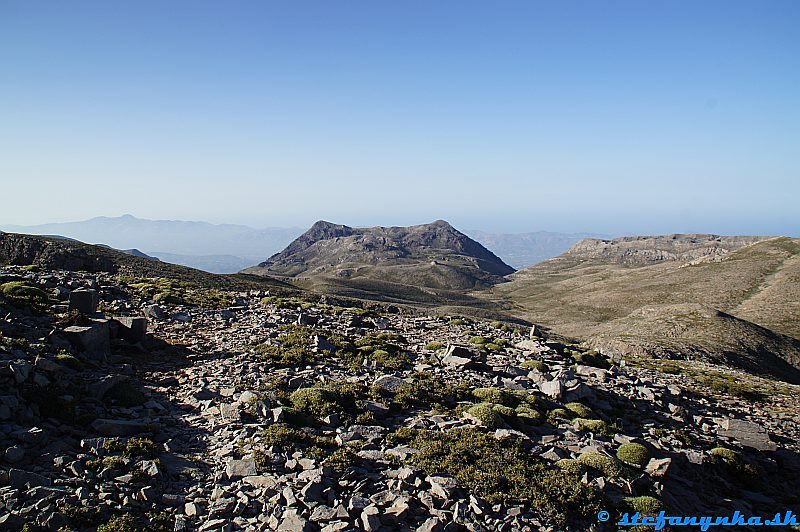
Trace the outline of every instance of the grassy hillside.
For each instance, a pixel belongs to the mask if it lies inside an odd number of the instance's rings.
[[[497,302],[508,302],[520,316],[545,326],[559,334],[583,340],[592,338],[596,345],[612,345],[621,350],[694,355],[718,360],[723,356],[735,365],[753,367],[752,361],[771,352],[790,364],[798,365],[800,329],[800,239],[774,237],[733,250],[687,260],[669,260],[634,263],[579,252],[567,253],[510,276],[511,281],[477,294]],[[739,318],[734,320],[718,316],[716,310]],[[778,370],[781,363],[773,361],[763,364]]]

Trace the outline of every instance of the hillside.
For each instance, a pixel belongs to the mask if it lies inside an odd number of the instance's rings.
[[[289,279],[302,286],[315,287],[323,291],[373,299],[435,303],[447,305],[480,301],[465,295],[468,290],[483,288],[504,281],[504,276],[515,271],[487,249],[443,221],[408,227],[388,227],[356,228],[319,221],[282,251],[256,267],[244,270],[245,273],[264,274]]]
[[[765,346],[783,360],[797,365],[797,344],[792,341],[800,336],[800,240],[783,237],[720,237],[713,235],[673,235],[664,237],[635,237],[608,241],[584,240],[560,256],[514,274],[510,282],[493,288],[483,295],[491,300],[510,302],[521,316],[544,325],[559,334],[584,340],[594,338],[596,344],[676,353],[685,351],[714,353],[717,359],[731,352],[747,357],[763,356]],[[726,330],[732,322],[716,319],[700,319],[695,327],[680,334],[681,343],[675,345],[675,336],[656,333],[671,319],[681,321],[687,308],[679,305],[697,305],[723,312],[750,323],[746,342],[728,334],[719,336],[721,322]],[[659,320],[641,318],[651,315],[641,310],[647,307],[658,308]],[[740,322],[734,329],[741,331]],[[690,343],[698,349],[688,349]]]
[[[296,288],[267,276],[251,277],[240,275],[218,275],[153,259],[153,258],[114,249],[107,246],[86,244],[70,239],[0,232],[0,264],[34,266],[49,270],[83,271],[93,273],[104,272],[139,277],[164,277],[197,283],[205,286],[224,287],[230,289],[243,288],[273,288],[280,291],[295,292]]]

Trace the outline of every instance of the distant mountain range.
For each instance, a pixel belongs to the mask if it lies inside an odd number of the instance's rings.
[[[304,232],[302,228],[275,228],[257,229],[243,225],[225,224],[219,225],[205,222],[143,219],[128,215],[116,217],[98,217],[83,221],[27,226],[0,224],[0,230],[7,232],[68,237],[82,242],[107,245],[119,249],[135,249],[164,261],[216,273],[234,273],[260,262],[281,250]],[[536,232],[517,234],[503,234],[475,230],[463,232],[482,244],[511,266],[518,269],[529,266],[561,253],[583,238],[606,236],[588,233],[572,234],[548,232]]]
[[[207,222],[139,219],[129,214],[118,217],[96,217],[85,221],[47,224],[31,226],[0,225],[0,230],[9,232],[42,235],[56,235],[72,238],[86,243],[103,244],[119,249],[135,248],[164,261],[187,266],[215,273],[232,273],[262,261],[264,257],[279,251],[304,231],[298,228],[276,228],[256,229],[248,226],[229,224],[212,224]]]

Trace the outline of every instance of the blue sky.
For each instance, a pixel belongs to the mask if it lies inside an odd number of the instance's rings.
[[[32,224],[129,213],[142,217],[244,223],[256,226],[305,226],[320,218],[353,225],[401,225],[445,218],[460,227],[512,232],[542,230],[629,233],[692,232],[798,234],[800,223],[800,3],[795,1],[653,2],[298,1],[38,2],[0,1],[0,178],[5,198],[0,223]]]

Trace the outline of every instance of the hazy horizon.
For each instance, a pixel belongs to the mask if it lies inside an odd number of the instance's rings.
[[[0,4],[0,165],[5,201],[1,223],[29,225],[132,213],[141,218],[195,220],[263,227],[306,227],[320,218],[353,226],[412,225],[444,218],[459,228],[505,233],[544,231],[572,233],[643,234],[690,233],[796,235],[800,220],[796,199],[800,191],[800,71],[795,64],[800,52],[800,4],[789,1],[762,3],[735,1],[594,4],[409,2],[289,3],[139,2],[128,5],[95,1],[30,3],[13,1]]]
[[[651,232],[632,230],[628,231],[608,232],[599,231],[589,228],[574,230],[564,230],[534,227],[526,230],[507,230],[461,225],[441,217],[421,220],[404,223],[383,223],[379,221],[364,223],[349,223],[336,219],[326,219],[325,221],[354,227],[399,226],[420,225],[430,223],[436,220],[443,219],[447,221],[457,229],[468,232],[480,232],[497,234],[518,235],[533,233],[545,233],[583,235],[590,234],[605,238],[620,236],[634,236],[680,234],[708,234],[733,235],[778,236],[800,237],[800,232],[796,228],[792,231],[782,233],[750,232],[729,233],[717,231],[697,230]],[[0,219],[0,231],[5,227],[31,227],[78,223],[101,218],[107,218],[111,219],[129,216],[138,220],[161,222],[173,222],[206,223],[214,225],[232,225],[248,227],[257,230],[280,229],[297,229],[303,231],[322,218],[313,219],[304,225],[250,224],[242,222],[224,221],[212,221],[205,219],[147,218],[126,212],[114,215],[106,214],[101,214],[78,219],[71,219],[29,224],[20,224]]]

